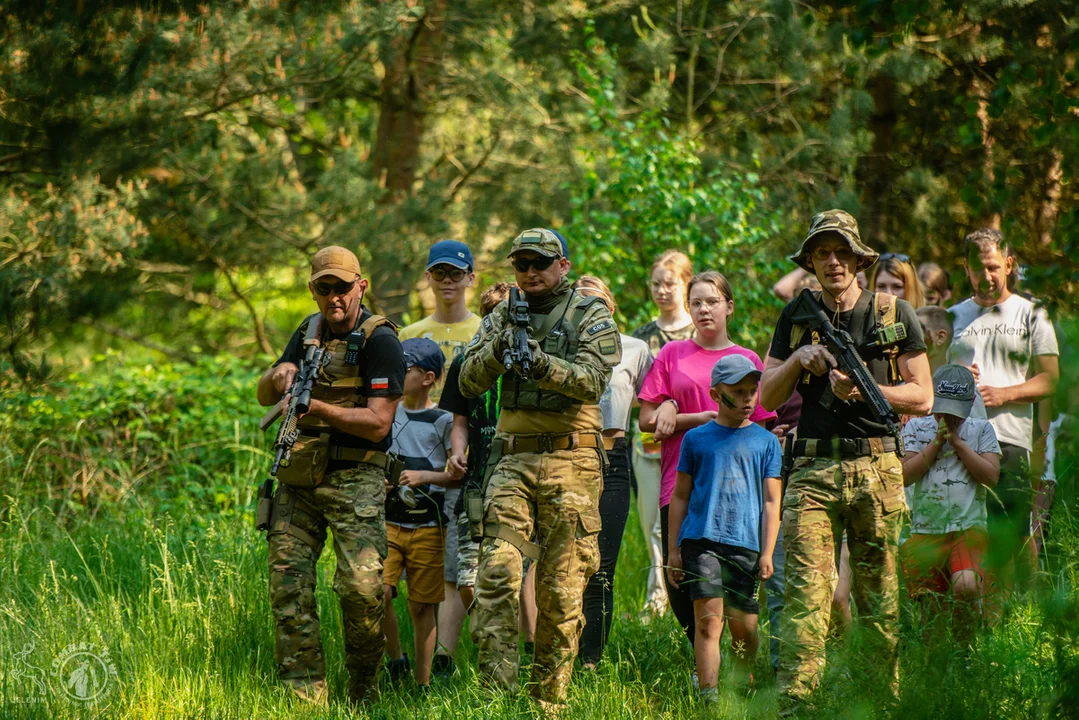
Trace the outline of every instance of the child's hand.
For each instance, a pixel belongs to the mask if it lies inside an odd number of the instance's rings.
[[[943,421],[946,427],[946,439],[948,443],[954,447],[963,444],[963,442],[959,435],[959,429],[963,422],[963,419],[949,415],[945,415]]]
[[[677,410],[674,404],[670,402],[666,402],[661,404],[657,411],[656,420],[656,425],[654,434],[656,441],[661,441],[667,439],[673,435],[676,429]]]
[[[677,588],[679,583],[684,577],[684,573],[682,569],[682,561],[680,549],[676,549],[669,554],[667,565],[667,574],[668,580],[673,587]]]
[[[454,454],[449,459],[447,465],[447,470],[453,480],[457,480],[462,479],[467,471],[467,459],[465,455]]]
[[[946,421],[942,418],[938,424],[937,432],[934,438],[933,443],[938,449],[948,442],[950,433]]]
[[[426,483],[425,482],[422,477],[423,471],[417,470],[406,470],[401,473],[400,482],[400,486],[411,487],[418,487]]]
[[[772,557],[761,556],[759,562],[759,579],[766,582],[774,573],[774,567]]]

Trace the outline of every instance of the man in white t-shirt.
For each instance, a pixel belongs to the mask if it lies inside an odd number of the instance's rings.
[[[948,355],[950,360],[963,356],[972,357],[979,374],[979,388],[1002,451],[1001,474],[995,497],[988,500],[989,548],[986,563],[994,581],[1009,588],[1017,559],[1026,576],[1029,571],[1024,548],[1030,538],[1030,516],[1033,492],[1028,459],[1033,445],[1033,403],[1052,395],[1059,374],[1058,347],[1053,326],[1044,310],[1031,301],[1010,291],[1006,280],[1017,262],[999,230],[984,228],[967,235],[964,244],[965,267],[975,295],[950,309],[954,318],[954,339]]]

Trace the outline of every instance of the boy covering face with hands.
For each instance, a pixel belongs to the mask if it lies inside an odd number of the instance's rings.
[[[678,465],[677,483],[671,500],[668,576],[672,584],[689,583],[697,627],[694,649],[702,701],[716,702],[723,619],[729,620],[741,678],[752,680],[750,673],[757,650],[758,584],[773,574],[772,557],[780,524],[782,451],[776,436],[748,420],[757,405],[758,383],[762,373],[743,355],[729,355],[719,360],[713,368],[711,393],[718,405],[717,418],[686,433]]]

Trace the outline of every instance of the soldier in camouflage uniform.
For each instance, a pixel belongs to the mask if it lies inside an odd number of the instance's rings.
[[[850,379],[836,368],[836,361],[815,332],[792,321],[794,301],[785,308],[777,324],[760,389],[760,403],[771,410],[785,402],[797,387],[804,401],[797,439],[788,438],[793,464],[783,502],[783,532],[786,549],[786,606],[778,683],[789,710],[806,699],[818,685],[824,665],[837,540],[846,529],[854,577],[854,593],[867,646],[866,670],[881,673],[874,680],[898,690],[897,658],[898,584],[896,561],[898,537],[905,505],[902,470],[895,441],[875,418]],[[850,333],[856,347],[892,407],[900,414],[925,415],[932,405],[932,387],[921,327],[910,304],[891,296],[861,291],[855,274],[873,265],[879,255],[861,242],[855,219],[839,209],[816,215],[798,253],[790,259],[816,276],[823,287],[816,297],[835,326]],[[884,325],[905,325],[906,338],[882,344],[878,340]],[[820,403],[829,389],[838,399],[829,409]]]
[[[326,705],[325,668],[315,596],[318,560],[330,529],[333,533],[336,568],[334,590],[340,598],[344,629],[345,663],[350,678],[349,696],[360,702],[374,692],[385,646],[383,631],[383,563],[387,550],[384,509],[390,435],[395,409],[403,391],[405,360],[392,323],[369,312],[361,303],[367,284],[355,255],[343,247],[328,247],[315,254],[309,288],[321,312],[307,318],[293,336],[280,359],[259,379],[258,398],[262,405],[273,405],[289,390],[307,344],[320,343],[329,359],[317,375],[309,412],[298,421],[301,434],[294,447],[290,464],[278,471],[268,533],[271,604],[276,626],[276,653],[279,675],[301,699]]]
[[[529,345],[534,359],[528,373],[519,363],[507,372],[503,354],[512,345],[515,328],[509,320],[507,302],[502,302],[487,316],[466,351],[459,384],[464,396],[478,397],[499,381],[501,413],[487,468],[488,477],[483,502],[483,536],[471,628],[478,647],[480,674],[507,689],[514,688],[518,673],[518,605],[522,579],[522,554],[538,559],[536,589],[538,616],[530,692],[544,704],[565,704],[583,622],[582,597],[588,579],[598,567],[599,498],[602,488],[602,467],[606,460],[601,437],[602,419],[598,403],[621,356],[620,337],[609,311],[599,298],[577,295],[566,279],[569,266],[563,241],[549,229],[532,229],[515,238],[511,251],[516,279],[531,312]]]

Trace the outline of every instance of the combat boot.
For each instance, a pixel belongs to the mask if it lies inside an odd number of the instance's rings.
[[[296,697],[302,701],[316,706],[328,709],[328,688],[325,680],[321,680],[311,681],[303,679],[288,679],[286,682]]]

